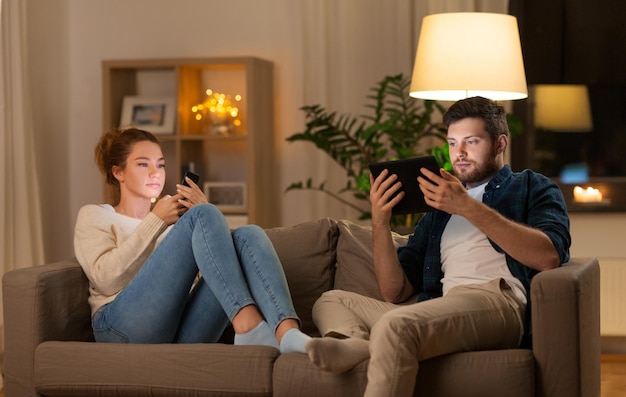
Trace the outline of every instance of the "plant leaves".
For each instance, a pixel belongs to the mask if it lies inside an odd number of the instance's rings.
[[[441,164],[446,164],[447,153],[443,147],[447,146],[446,135],[446,128],[440,120],[446,108],[435,101],[424,101],[411,98],[408,94],[411,79],[401,74],[387,76],[370,88],[366,97],[368,102],[365,106],[372,114],[357,116],[346,114],[338,114],[318,104],[303,106],[299,109],[305,113],[305,129],[286,138],[288,142],[303,141],[312,143],[331,157],[344,170],[347,180],[345,187],[336,192],[327,189],[325,183],[315,186],[310,178],[305,182],[292,183],[286,190],[304,189],[321,191],[358,210],[360,214],[359,219],[367,219],[371,218],[369,198],[370,183],[368,164],[386,160],[407,158],[432,152]],[[394,218],[393,222],[404,224],[418,221],[408,217]],[[342,198],[342,194],[351,194],[352,201]]]

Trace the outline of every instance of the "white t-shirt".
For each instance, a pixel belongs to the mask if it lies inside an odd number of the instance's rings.
[[[521,282],[512,275],[506,263],[505,255],[496,251],[485,234],[481,232],[465,218],[459,215],[452,215],[442,235],[441,246],[442,269],[445,275],[442,280],[444,296],[452,288],[459,285],[478,284],[485,283],[500,278],[504,279],[512,289],[520,302],[526,305],[527,299],[525,290]],[[468,194],[481,202],[487,182],[477,187],[468,190]]]

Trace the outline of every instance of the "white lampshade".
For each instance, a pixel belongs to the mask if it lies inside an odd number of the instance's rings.
[[[526,98],[528,94],[517,21],[515,17],[505,14],[483,13],[445,13],[431,15],[424,17],[418,43],[410,90],[410,95],[416,98],[453,101],[474,96],[481,96],[494,100],[514,100]]]
[[[583,85],[536,85],[533,93],[534,101],[534,123],[536,128],[559,132],[587,132],[593,129],[592,118],[587,86]]]

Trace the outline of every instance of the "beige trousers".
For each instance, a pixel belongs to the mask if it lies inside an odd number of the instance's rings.
[[[446,296],[418,303],[396,304],[384,302],[347,291],[334,290],[324,293],[316,302],[313,309],[313,320],[322,335],[341,338],[351,337],[369,339],[370,361],[368,369],[368,382],[365,397],[413,396],[420,361],[454,352],[512,348],[517,347],[523,335],[523,322],[525,307],[516,300],[513,292],[504,280],[498,279],[485,284],[464,285],[452,288]]]

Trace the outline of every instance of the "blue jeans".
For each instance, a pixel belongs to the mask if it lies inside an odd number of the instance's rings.
[[[222,213],[212,204],[196,205],[181,217],[150,256],[135,276],[113,301],[100,308],[93,317],[92,324],[96,341],[120,343],[212,343],[218,340],[230,322],[240,309],[248,305],[256,305],[273,331],[285,319],[297,319],[282,266],[271,242],[264,231],[256,225],[243,226],[231,232]],[[196,286],[190,290],[199,270],[202,276]]]

